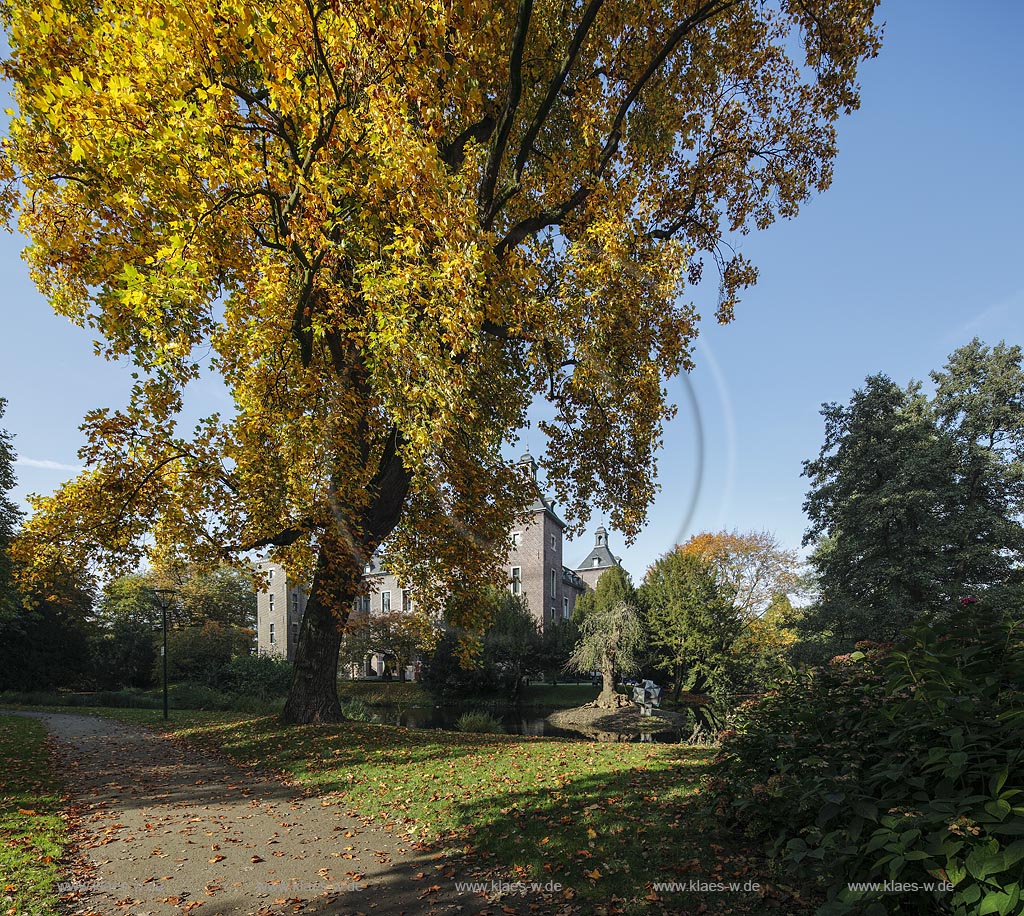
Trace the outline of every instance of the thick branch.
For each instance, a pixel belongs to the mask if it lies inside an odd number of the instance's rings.
[[[509,60],[509,78],[508,89],[504,105],[498,121],[492,146],[478,195],[478,209],[482,225],[486,230],[494,219],[492,204],[499,171],[506,150],[509,135],[522,92],[522,61],[534,0],[520,0]]]
[[[448,144],[442,144],[440,148],[441,157],[452,172],[457,172],[463,164],[466,144],[471,140],[475,140],[479,143],[483,143],[490,139],[496,125],[495,119],[490,115],[486,115],[478,122],[472,125],[457,136]]]
[[[546,95],[527,129],[519,149],[514,167],[515,185],[520,182],[527,161],[537,137],[547,118],[578,56],[584,42],[605,0],[591,0],[587,7],[570,43],[561,66],[549,85]]]
[[[560,224],[563,219],[587,199],[596,185],[603,178],[604,173],[620,146],[625,120],[643,89],[687,35],[704,22],[738,4],[741,0],[712,0],[700,7],[676,28],[653,57],[618,107],[596,167],[591,172],[588,182],[580,185],[568,200],[557,206],[550,208],[516,223],[495,247],[495,253],[502,257],[525,240],[549,226]]]

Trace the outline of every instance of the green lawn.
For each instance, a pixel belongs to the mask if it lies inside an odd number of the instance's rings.
[[[334,794],[345,809],[397,825],[394,829],[444,850],[454,871],[463,876],[475,871],[503,881],[558,881],[565,888],[559,898],[589,905],[615,898],[623,912],[761,913],[767,903],[757,892],[654,893],[653,881],[757,881],[766,886],[763,860],[718,835],[713,819],[700,811],[699,780],[712,751],[676,745],[615,744],[413,730],[355,722],[332,726],[281,727],[272,717],[246,720],[234,714],[175,712],[170,727],[175,735],[228,756],[244,766],[271,767],[324,794]],[[162,721],[149,710],[110,710],[118,718],[162,728]],[[798,913],[800,902],[771,892],[774,903]]]
[[[20,716],[0,716],[0,913],[22,916],[54,916],[58,913],[56,895],[58,861],[66,841],[66,825],[61,815],[59,784],[53,771],[45,742],[45,729],[38,721]]]

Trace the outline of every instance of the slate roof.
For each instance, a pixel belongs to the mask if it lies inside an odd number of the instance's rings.
[[[620,560],[612,554],[608,546],[608,536],[605,527],[599,527],[595,533],[595,546],[581,564],[577,567],[578,571],[596,568],[607,568],[621,565]],[[599,562],[597,564],[593,563],[596,558]]]

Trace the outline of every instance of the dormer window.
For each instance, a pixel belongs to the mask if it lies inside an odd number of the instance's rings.
[[[600,558],[596,557],[593,560],[593,566],[595,567],[599,567],[600,565]]]

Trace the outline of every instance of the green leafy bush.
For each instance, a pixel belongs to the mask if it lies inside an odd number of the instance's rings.
[[[967,607],[955,622],[916,626],[896,646],[861,645],[862,651],[835,659],[828,667],[798,674],[760,700],[743,705],[724,734],[708,785],[718,812],[749,835],[764,839],[790,876],[824,894],[820,915],[897,913],[1012,914],[1024,912],[1021,891],[1024,878],[1024,626],[1018,620]],[[852,890],[850,883],[887,881],[919,885],[916,891],[893,892],[891,888]]]
[[[482,711],[469,711],[460,715],[455,724],[457,731],[490,734],[501,734],[505,731],[500,720],[489,713]]]
[[[285,659],[264,655],[240,655],[231,659],[220,671],[220,679],[224,690],[242,697],[254,697],[262,700],[286,695],[290,686],[293,672],[293,665]]]

